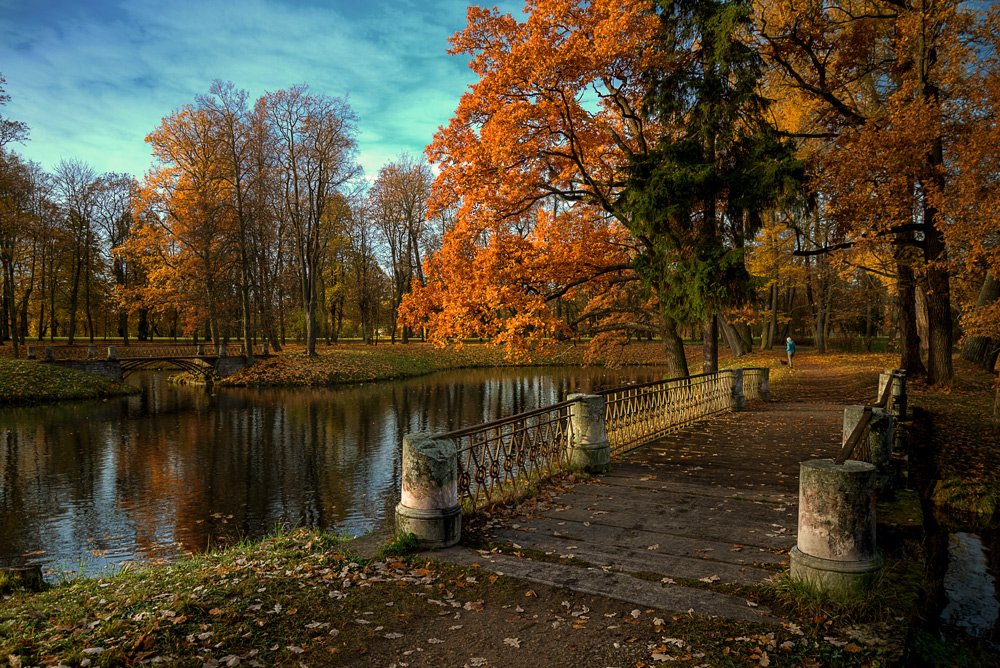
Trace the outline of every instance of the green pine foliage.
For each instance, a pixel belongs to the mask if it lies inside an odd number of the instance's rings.
[[[764,213],[781,199],[795,193],[803,171],[790,142],[780,137],[767,116],[768,101],[760,94],[762,63],[751,43],[751,6],[746,0],[661,0],[656,6],[664,28],[662,43],[657,45],[663,65],[646,73],[650,89],[646,102],[647,117],[665,126],[662,139],[647,155],[634,160],[622,203],[627,211],[630,229],[642,241],[644,252],[636,261],[636,270],[660,298],[665,314],[681,322],[697,322],[728,306],[747,302],[752,293],[750,276],[744,265],[744,245],[760,228]]]

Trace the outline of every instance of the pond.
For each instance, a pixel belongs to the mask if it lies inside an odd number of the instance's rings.
[[[172,385],[161,372],[146,372],[129,378],[142,392],[126,399],[0,409],[0,566],[41,563],[49,580],[76,574],[99,575],[130,561],[166,559],[247,538],[256,538],[285,527],[306,525],[356,536],[383,524],[392,514],[399,495],[399,462],[403,434],[419,431],[445,432],[561,401],[567,394],[662,378],[665,370],[653,368],[529,368],[450,371],[403,381],[320,389],[216,389]]]

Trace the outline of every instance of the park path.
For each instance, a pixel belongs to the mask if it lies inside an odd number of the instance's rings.
[[[857,376],[830,377],[828,370],[803,364],[789,379],[775,385],[775,400],[751,403],[745,411],[720,415],[651,443],[614,462],[612,472],[569,487],[546,502],[488,522],[484,537],[491,550],[459,546],[427,554],[433,559],[480,567],[521,579],[609,597],[660,610],[703,614],[746,620],[777,622],[766,609],[750,606],[744,599],[719,592],[716,584],[759,584],[784,569],[796,540],[799,463],[804,460],[835,456],[840,447],[843,406],[866,400],[857,395]]]

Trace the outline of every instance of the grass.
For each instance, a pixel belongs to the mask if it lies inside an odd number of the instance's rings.
[[[6,358],[0,358],[0,404],[35,403],[82,399],[104,398],[128,393],[132,391],[128,386],[80,371],[32,360],[17,360]]]

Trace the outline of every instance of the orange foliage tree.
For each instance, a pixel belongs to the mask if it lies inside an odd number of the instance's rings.
[[[773,95],[781,100],[783,128],[803,139],[803,150],[811,157],[814,197],[824,214],[835,220],[845,241],[837,246],[877,244],[892,248],[895,264],[902,347],[901,366],[919,374],[925,367],[930,383],[947,383],[952,376],[952,259],[946,245],[953,227],[964,224],[954,211],[964,201],[955,171],[964,159],[960,137],[989,122],[990,115],[966,114],[989,68],[972,38],[986,16],[975,7],[955,0],[850,0],[842,4],[815,3],[804,6],[791,0],[757,2],[762,50],[772,66]],[[920,358],[918,325],[924,323],[922,334],[927,351],[926,362]],[[918,307],[925,303],[926,318],[918,323]]]
[[[411,326],[424,325],[439,342],[472,336],[487,337],[516,353],[547,337],[568,334],[573,325],[590,323],[599,340],[627,332],[649,332],[652,328],[641,308],[628,308],[643,302],[631,264],[638,247],[621,221],[627,216],[618,203],[632,157],[647,154],[659,131],[642,113],[644,86],[640,76],[657,55],[642,47],[652,42],[661,27],[648,2],[541,0],[528,3],[524,22],[494,10],[470,7],[467,28],[453,37],[451,52],[472,55],[471,67],[480,79],[462,98],[448,126],[440,128],[426,153],[440,170],[432,189],[431,212],[454,211],[454,222],[445,230],[440,251],[427,258],[425,286],[417,284],[401,305],[401,318]],[[578,299],[584,306],[569,320],[559,317],[558,303]]]

